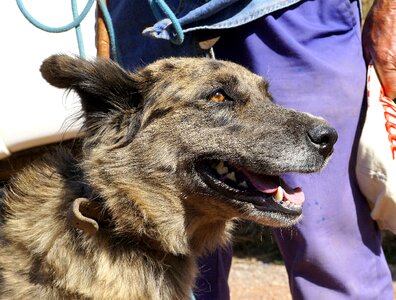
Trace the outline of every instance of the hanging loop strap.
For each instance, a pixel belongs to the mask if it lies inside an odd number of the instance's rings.
[[[85,58],[85,53],[81,31],[80,26],[81,23],[85,18],[95,2],[95,0],[89,0],[80,15],[78,15],[76,0],[71,0],[72,5],[73,17],[73,21],[66,25],[58,27],[51,27],[44,24],[35,19],[27,10],[23,4],[22,0],[16,0],[18,6],[21,12],[24,16],[31,24],[40,29],[47,32],[52,33],[59,33],[68,31],[74,28],[76,29],[77,40],[80,54],[80,57]],[[105,0],[98,0],[98,5],[102,13],[104,21],[106,25],[108,31],[111,47],[111,51],[114,61],[120,62],[117,54],[116,47],[115,35],[113,26],[111,18],[106,5]]]
[[[80,57],[84,58],[86,57],[85,52],[85,50],[82,36],[81,27],[79,23],[75,28],[77,41],[80,55]],[[73,18],[75,21],[78,17],[78,12],[76,0],[71,0],[73,16]]]
[[[164,0],[148,0],[148,1],[155,16],[158,21],[159,21],[164,17],[169,18],[175,31],[173,36],[171,37],[171,41],[175,44],[179,45],[183,43],[184,39],[184,34],[180,23],[176,16],[173,12],[165,2]]]
[[[20,10],[25,17],[31,24],[40,29],[47,32],[54,33],[59,33],[64,32],[76,27],[77,26],[81,23],[86,16],[90,10],[95,0],[88,0],[88,1],[85,7],[80,15],[70,23],[64,26],[58,27],[51,27],[44,24],[38,21],[32,16],[29,13],[26,9],[22,2],[22,0],[16,0],[18,6]]]

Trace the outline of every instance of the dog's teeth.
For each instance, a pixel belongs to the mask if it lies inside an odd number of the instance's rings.
[[[279,186],[274,196],[273,195],[274,200],[278,201],[278,202],[283,200],[283,188]]]
[[[228,169],[225,165],[224,167],[224,162],[222,161],[218,163],[216,167],[216,170],[218,174],[223,175],[228,173]]]
[[[248,183],[247,185],[246,181],[242,181],[244,182],[241,182],[237,185],[239,186],[247,189],[248,187]]]
[[[238,181],[236,179],[235,172],[231,172],[227,174],[226,177],[231,180],[235,182]]]

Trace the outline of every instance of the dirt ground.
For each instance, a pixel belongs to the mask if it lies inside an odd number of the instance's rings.
[[[289,290],[287,274],[284,265],[270,263],[266,263],[253,259],[249,259],[233,258],[233,261],[229,281],[231,293],[231,300],[292,300]],[[396,281],[394,281],[394,289],[396,289]],[[396,300],[396,292],[394,298]]]
[[[279,265],[271,263],[265,263],[252,259],[243,259],[234,257],[233,260],[229,280],[231,296],[231,300],[292,300],[289,290],[287,274],[284,265]]]

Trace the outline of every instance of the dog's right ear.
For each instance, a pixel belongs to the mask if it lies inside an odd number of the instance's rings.
[[[138,107],[141,101],[141,98],[138,91],[138,83],[134,78],[133,74],[124,70],[114,62],[108,59],[98,59],[91,61],[66,55],[53,55],[45,60],[42,64],[40,70],[44,79],[52,85],[56,87],[74,90],[80,97],[83,110],[87,119],[92,116],[99,116],[113,110],[125,110]]]

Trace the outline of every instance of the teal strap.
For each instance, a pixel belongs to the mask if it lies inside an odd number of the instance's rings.
[[[52,27],[45,25],[42,23],[38,21],[32,16],[29,13],[26,9],[22,2],[22,0],[16,0],[18,6],[20,10],[25,17],[31,24],[40,29],[51,33],[58,33],[67,31],[79,25],[86,16],[90,10],[95,0],[88,0],[88,1],[84,9],[80,15],[70,23],[64,26],[58,27]],[[72,5],[75,4],[73,0]]]
[[[82,36],[81,27],[79,23],[75,28],[77,41],[80,55],[80,57],[84,58],[86,57],[84,45]],[[73,20],[76,20],[78,17],[78,12],[76,0],[71,0],[73,16]]]
[[[155,16],[158,21],[162,19],[164,14],[165,17],[170,19],[172,23],[172,25],[175,31],[174,35],[171,39],[172,42],[178,45],[182,44],[184,40],[184,34],[181,26],[179,21],[176,16],[166,3],[164,0],[148,0],[148,1]]]
[[[24,16],[31,24],[40,29],[47,32],[54,33],[59,33],[68,31],[74,28],[76,29],[76,33],[80,56],[85,59],[85,53],[81,31],[80,24],[85,18],[95,2],[95,0],[88,0],[86,5],[80,15],[78,15],[76,0],[71,0],[72,9],[73,13],[73,21],[66,25],[59,27],[51,27],[44,24],[35,19],[27,10],[23,4],[22,0],[16,0],[18,6],[21,12]],[[100,8],[103,14],[104,21],[108,30],[110,39],[111,49],[112,56],[115,61],[120,62],[117,54],[115,34],[111,18],[104,0],[97,0]]]

